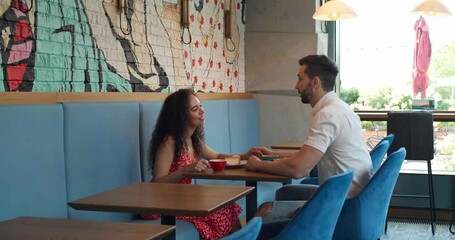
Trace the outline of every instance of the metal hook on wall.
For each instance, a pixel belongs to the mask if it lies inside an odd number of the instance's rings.
[[[128,13],[129,11],[133,12],[135,10],[131,7],[130,6],[129,1],[131,1],[131,5],[133,5],[133,0],[118,0],[118,8],[120,12],[120,14],[119,21],[120,21],[119,25],[120,29],[124,35],[130,35],[132,31],[131,21],[132,20],[128,18]],[[126,29],[126,33],[122,25],[122,12],[123,12],[125,16],[125,20],[127,24]]]
[[[184,44],[189,44],[193,41],[192,40],[191,34],[189,26],[190,25],[189,16],[189,0],[182,0],[181,3],[181,29],[182,27],[181,36],[181,42]],[[185,41],[184,38],[185,32],[185,28],[187,31],[189,36],[188,41]]]
[[[247,23],[245,21],[245,14],[246,0],[242,0],[241,3],[242,7],[241,12],[241,20],[243,24]]]

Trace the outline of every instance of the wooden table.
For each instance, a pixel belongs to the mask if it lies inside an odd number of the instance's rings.
[[[292,182],[292,178],[273,174],[257,172],[248,171],[243,168],[239,168],[229,169],[227,168],[222,171],[218,172],[209,171],[201,172],[189,172],[182,174],[186,177],[197,179],[205,179],[228,180],[241,180],[246,182],[246,186],[254,187],[254,189],[251,193],[246,196],[246,215],[247,221],[254,217],[254,214],[257,208],[257,181],[281,182],[284,184],[289,184]]]
[[[274,145],[271,146],[272,149],[290,149],[297,150],[301,148],[303,144],[303,141],[288,141]]]
[[[31,239],[38,240],[61,239],[79,239],[83,240],[90,239],[107,239],[111,240],[122,239],[136,240],[155,239],[161,239],[171,234],[175,231],[175,226],[171,226],[151,224],[141,224],[114,222],[107,222],[66,219],[46,218],[30,217],[20,217],[3,222],[0,222],[0,239],[22,239],[26,240]]]
[[[130,185],[94,195],[68,203],[73,208],[79,210],[105,211],[112,212],[122,212],[139,214],[144,213],[161,214],[161,224],[175,225],[175,216],[179,215],[203,217],[211,214],[224,206],[241,198],[253,191],[254,187],[224,186],[213,186],[207,185],[185,184],[159,183],[134,183]],[[170,237],[175,239],[175,235]]]

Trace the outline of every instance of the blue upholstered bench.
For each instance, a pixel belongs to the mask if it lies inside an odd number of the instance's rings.
[[[151,177],[147,169],[147,156],[148,146],[155,123],[163,102],[116,102],[114,103],[70,103],[15,105],[0,105],[0,191],[2,196],[0,200],[0,221],[24,215],[30,216],[101,220],[108,221],[130,221],[159,224],[159,221],[147,221],[135,220],[133,214],[85,211],[78,211],[68,207],[66,202],[140,181],[150,181]],[[231,153],[241,153],[258,144],[257,108],[255,99],[244,100],[206,100],[202,102],[206,110],[206,140],[211,147],[220,152]],[[177,220],[177,239],[198,239],[198,233],[191,223]],[[270,187],[270,183],[260,183],[258,194],[260,201],[270,200],[274,199],[274,189],[280,185]],[[244,185],[244,182],[195,180],[195,183],[233,185]],[[245,207],[245,200],[241,199],[240,204]]]

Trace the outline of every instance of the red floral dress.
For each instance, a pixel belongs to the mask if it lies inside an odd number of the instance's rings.
[[[193,223],[195,227],[199,232],[201,239],[211,239],[215,240],[225,236],[229,234],[238,218],[239,215],[242,210],[240,206],[234,202],[208,216],[204,217],[181,216],[177,216],[176,219],[178,219]],[[194,163],[189,156],[188,151],[183,151],[176,163],[175,160],[170,167],[169,174],[177,170],[176,165],[180,168]],[[141,219],[152,220],[160,219],[160,215],[152,214],[141,214]],[[191,184],[192,179],[188,178],[183,178],[178,182],[181,184]],[[197,155],[195,153],[193,159],[197,159]]]

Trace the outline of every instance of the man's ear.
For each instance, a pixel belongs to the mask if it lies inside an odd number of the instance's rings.
[[[321,82],[320,78],[317,76],[316,75],[313,79],[313,84],[312,82],[313,86],[314,87],[318,88],[320,86]]]

